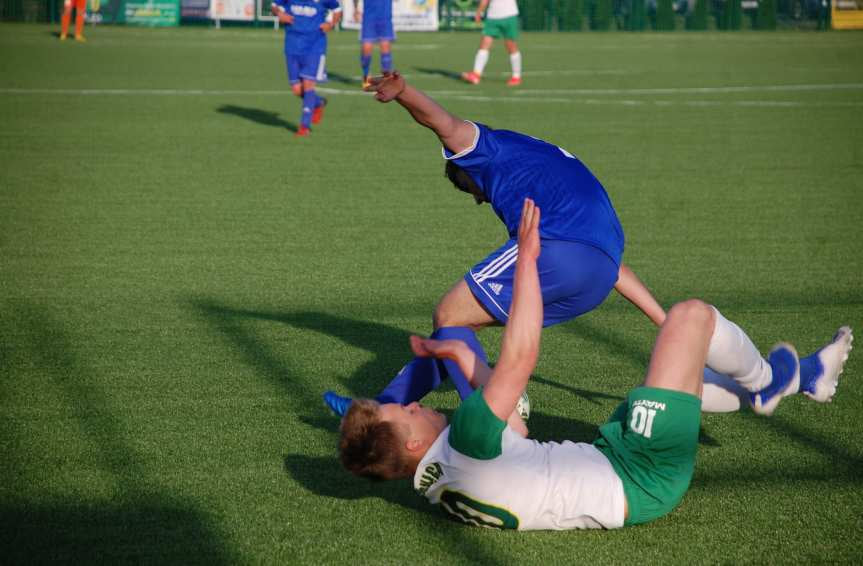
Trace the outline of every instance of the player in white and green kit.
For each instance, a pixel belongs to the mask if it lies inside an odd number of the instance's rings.
[[[512,74],[507,82],[507,86],[517,86],[521,84],[522,60],[517,41],[519,33],[518,8],[516,0],[481,0],[475,15],[475,22],[480,23],[485,12],[485,20],[483,26],[483,33],[479,48],[476,54],[472,71],[462,73],[462,79],[472,84],[479,84],[483,72],[489,58],[490,49],[494,39],[503,38],[506,50],[509,54]]]
[[[540,250],[539,209],[526,198],[518,234],[519,255],[516,267],[514,300],[504,334],[500,358],[493,370],[481,362],[468,346],[457,340],[410,339],[415,354],[455,360],[477,389],[456,410],[449,425],[444,415],[415,402],[405,406],[355,399],[341,425],[340,454],[343,465],[355,474],[384,479],[412,477],[415,489],[433,503],[439,503],[449,514],[471,525],[516,529],[614,528],[647,522],[669,513],[682,499],[693,475],[700,421],[704,365],[733,378],[740,386],[776,404],[785,395],[795,393],[800,387],[800,363],[792,345],[779,343],[765,361],[743,331],[706,303],[692,299],[673,306],[659,332],[643,385],[633,390],[600,430],[594,443],[540,442],[526,438],[524,427],[513,426],[513,414],[538,358],[543,307],[536,262]],[[825,349],[825,372],[834,385],[851,348],[852,332],[845,326]]]

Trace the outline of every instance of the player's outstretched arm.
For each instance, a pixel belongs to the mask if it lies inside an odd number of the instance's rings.
[[[409,112],[416,122],[430,129],[436,133],[444,146],[452,152],[458,153],[472,146],[476,128],[446,110],[422,92],[407,84],[403,76],[397,70],[372,78],[365,90],[375,93],[375,98],[382,102],[389,102],[395,100]]]
[[[487,384],[493,371],[462,341],[453,339],[445,340],[435,340],[412,335],[410,339],[411,347],[415,355],[422,357],[447,358],[455,361],[474,390]],[[507,420],[511,428],[523,437],[527,437],[529,432],[526,424],[517,411],[513,410]]]
[[[536,260],[540,253],[540,239],[539,234],[540,210],[531,199],[525,199],[518,235],[518,256],[515,276],[514,293],[510,315],[505,328],[500,357],[483,391],[483,395],[489,407],[498,418],[505,420],[515,408],[522,393],[525,389],[538,357],[543,317],[543,305]]]
[[[653,322],[660,327],[666,318],[666,313],[647,288],[629,267],[621,263],[619,270],[618,279],[615,285],[615,290],[639,309]]]

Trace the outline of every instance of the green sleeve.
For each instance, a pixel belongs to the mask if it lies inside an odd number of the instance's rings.
[[[450,423],[449,443],[452,448],[465,455],[476,459],[487,460],[495,458],[502,453],[502,434],[507,425],[492,412],[482,395],[482,388],[479,388],[463,401],[454,414]]]

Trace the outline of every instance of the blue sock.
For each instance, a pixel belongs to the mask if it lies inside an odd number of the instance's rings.
[[[371,55],[361,55],[360,60],[362,69],[363,77],[369,76],[370,67],[372,58]]]
[[[398,403],[404,405],[421,399],[439,386],[445,377],[449,376],[461,399],[464,399],[474,391],[456,363],[451,360],[437,360],[433,358],[415,357],[393,379],[375,399],[381,403]],[[487,363],[486,355],[474,332],[466,327],[447,327],[436,330],[431,336],[434,340],[457,339],[464,341],[484,363]]]
[[[415,357],[402,369],[375,399],[380,403],[397,403],[405,405],[422,398],[441,384],[441,371],[436,359],[424,357]]]
[[[382,71],[391,71],[393,62],[391,53],[380,53],[380,62]]]
[[[823,372],[823,367],[816,353],[799,359],[800,369],[800,390],[803,391],[805,387],[810,387],[813,380]]]
[[[483,363],[487,363],[487,358],[482,346],[478,340],[474,331],[467,327],[444,327],[435,331],[431,336],[431,338],[440,340],[453,339],[463,340],[468,346]],[[445,367],[445,375],[450,378],[460,397],[463,400],[469,396],[474,390],[461,370],[456,362],[452,360],[446,359],[437,361]]]
[[[302,99],[302,104],[301,127],[310,128],[312,112],[317,104],[317,96],[315,90],[308,90],[304,92]]]

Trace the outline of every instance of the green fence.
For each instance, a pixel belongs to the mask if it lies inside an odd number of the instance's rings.
[[[518,0],[522,30],[528,31],[561,31],[565,32],[623,30],[633,31],[654,30],[737,30],[750,28],[767,30],[791,27],[818,29],[829,29],[830,0]],[[0,0],[0,21],[45,22],[58,22],[63,0]],[[441,0],[440,5],[441,30],[478,30],[481,26],[473,20],[479,0]],[[97,0],[98,10],[90,9],[87,19],[97,23],[124,23],[128,13],[127,4],[147,4],[146,0]],[[158,15],[148,14],[153,22],[135,21],[149,26],[168,22],[170,10],[166,7]],[[175,3],[177,0],[163,0],[161,4]]]

